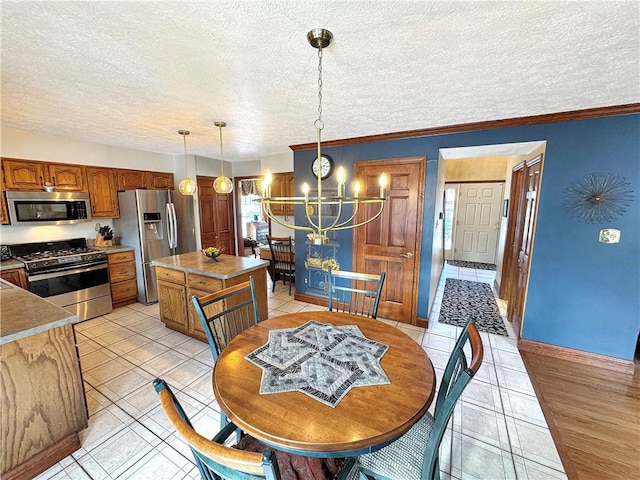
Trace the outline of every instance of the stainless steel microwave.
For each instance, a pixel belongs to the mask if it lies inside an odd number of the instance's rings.
[[[7,191],[6,195],[9,217],[11,225],[49,225],[72,224],[91,220],[91,211],[89,194],[84,192],[53,192]]]

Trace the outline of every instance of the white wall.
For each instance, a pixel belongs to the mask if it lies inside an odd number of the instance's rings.
[[[60,136],[25,131],[4,127],[1,130],[0,152],[3,157],[99,166],[148,170],[153,171],[174,172],[174,157],[171,155],[88,142]],[[57,240],[72,238],[85,238],[93,240],[96,234],[94,223],[113,227],[111,219],[100,218],[90,222],[73,225],[49,226],[0,226],[0,243],[18,243]],[[184,158],[181,154],[177,158],[184,171]]]
[[[172,155],[82,141],[66,137],[25,131],[5,127],[1,128],[1,156],[24,159],[101,166],[119,168],[141,169],[145,170],[167,172],[174,172],[174,159]]]
[[[293,165],[293,151],[290,151],[279,154],[264,156],[260,157],[261,171],[256,174],[261,174],[268,169],[273,173],[278,173],[291,172],[294,170]]]

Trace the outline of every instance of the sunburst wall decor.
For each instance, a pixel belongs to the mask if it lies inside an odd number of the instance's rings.
[[[563,200],[565,209],[581,222],[595,224],[608,222],[625,213],[627,208],[634,199],[633,191],[625,177],[608,173],[590,173],[579,182],[567,188]]]

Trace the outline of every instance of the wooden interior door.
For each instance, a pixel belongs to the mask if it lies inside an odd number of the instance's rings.
[[[518,219],[522,216],[522,204],[521,199],[523,196],[523,183],[525,163],[523,162],[513,168],[512,172],[508,211],[507,232],[503,261],[501,282],[499,295],[501,299],[508,300],[512,296],[517,281],[516,270],[520,240],[518,236],[522,233],[517,227],[522,222]]]
[[[359,272],[378,274],[385,270],[386,274],[377,316],[416,325],[417,319],[417,289],[419,282],[419,270],[426,162],[426,157],[405,158],[362,162],[355,163],[354,176],[363,183],[367,196],[379,196],[380,190],[378,180],[380,173],[385,173],[389,181],[384,209],[382,215],[370,223],[354,230],[353,269]],[[375,204],[368,204],[361,207],[356,218],[358,222],[370,217],[379,209]]]
[[[516,330],[520,338],[529,274],[529,271],[537,213],[539,187],[541,178],[542,155],[525,163],[523,171],[523,184],[521,190],[518,220],[515,233],[516,239],[517,254],[516,261],[512,263],[512,290],[508,300],[507,319],[516,324]]]
[[[224,247],[224,254],[236,255],[235,242],[235,225],[233,211],[233,194],[218,194],[213,188],[213,183],[216,177],[209,177],[197,176],[197,189],[199,208],[201,239],[201,244],[203,248],[211,246]]]

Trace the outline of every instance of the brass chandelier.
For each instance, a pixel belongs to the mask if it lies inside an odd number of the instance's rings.
[[[381,173],[379,181],[380,191],[379,197],[369,197],[360,195],[361,184],[357,181],[353,183],[353,194],[349,197],[345,195],[346,171],[341,165],[337,170],[337,189],[335,194],[331,196],[323,196],[322,189],[323,185],[322,180],[331,174],[331,164],[327,163],[328,170],[322,170],[323,162],[331,162],[328,156],[321,154],[321,133],[324,126],[322,119],[322,55],[323,49],[330,45],[333,35],[329,30],[317,28],[310,31],[307,35],[307,39],[310,45],[317,49],[319,62],[318,71],[318,116],[314,123],[317,133],[317,156],[314,162],[314,173],[317,177],[317,196],[310,196],[310,187],[306,182],[301,186],[304,197],[271,197],[272,175],[268,171],[262,182],[262,192],[261,203],[263,211],[273,221],[287,228],[308,232],[307,236],[311,244],[321,245],[329,243],[328,232],[355,228],[369,223],[381,215],[386,197],[385,193],[387,182],[386,175]],[[305,225],[298,225],[284,221],[273,213],[272,205],[304,205]],[[352,223],[356,217],[361,204],[379,204],[379,209],[373,216],[357,223]],[[345,205],[353,206],[351,214],[342,211]],[[315,166],[317,161],[317,171]]]

